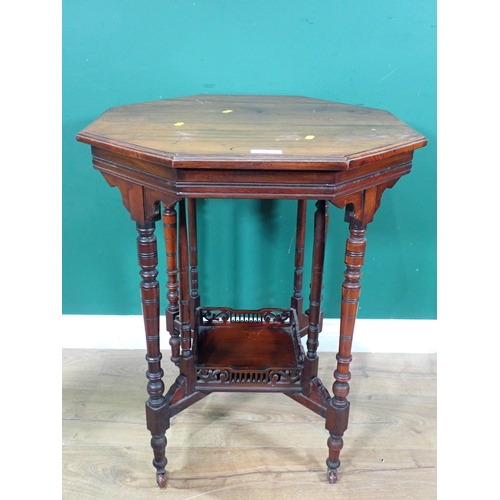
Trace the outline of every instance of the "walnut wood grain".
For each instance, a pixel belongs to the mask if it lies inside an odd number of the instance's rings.
[[[343,170],[360,166],[365,158],[372,158],[374,154],[380,159],[421,147],[426,143],[425,138],[389,113],[381,110],[297,96],[246,96],[198,95],[111,108],[78,135],[78,139],[86,143],[175,168],[249,168],[253,170],[281,168],[307,170]],[[281,154],[250,153],[258,150],[281,151]]]

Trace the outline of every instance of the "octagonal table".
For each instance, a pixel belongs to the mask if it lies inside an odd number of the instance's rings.
[[[427,139],[386,111],[303,97],[202,95],[112,107],[77,135],[77,140],[91,145],[93,164],[111,185],[119,188],[124,204],[137,226],[142,305],[146,337],[148,372],[146,415],[159,487],[166,486],[166,433],[172,417],[214,391],[282,392],[324,418],[328,435],[327,479],[336,482],[343,436],[348,425],[351,349],[360,291],[360,279],[366,244],[365,232],[380,204],[382,194],[411,169],[414,150],[426,145]],[[296,199],[297,203],[295,266],[290,307],[249,310],[202,306],[199,293],[196,206],[196,198]],[[322,326],[321,293],[329,203],[344,210],[349,229],[345,254],[345,279],[342,284],[339,347],[331,395],[318,376],[318,339]],[[162,378],[159,321],[160,309],[155,222],[163,218],[167,266],[167,329],[170,335],[171,360],[179,369],[179,375],[166,393]],[[305,307],[302,294],[307,200],[316,200],[309,307]],[[300,342],[306,335],[305,349]]]

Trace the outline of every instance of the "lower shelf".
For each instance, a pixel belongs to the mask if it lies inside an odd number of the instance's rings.
[[[292,309],[264,309],[257,311],[236,311],[229,309],[206,308],[200,310],[200,324],[197,334],[197,342],[195,357],[198,390],[245,391],[273,391],[300,390],[300,384],[304,355],[297,329],[295,313]]]

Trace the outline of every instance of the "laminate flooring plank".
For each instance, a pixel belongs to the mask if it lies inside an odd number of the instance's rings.
[[[66,387],[74,389],[92,390],[97,383],[104,365],[108,356],[107,351],[102,350],[80,349],[64,349],[62,353],[62,385],[63,389]]]
[[[228,403],[222,406],[218,400],[213,406],[209,400],[201,407],[192,407],[171,419],[171,426],[166,435],[177,446],[225,446],[229,447],[248,446],[255,442],[257,446],[279,446],[287,442],[290,433],[294,436],[293,447],[323,446],[328,436],[324,427],[324,420],[296,403],[280,395],[245,395],[250,399],[233,414]],[[396,397],[359,400],[353,397],[351,419],[345,435],[349,446],[356,442],[358,446],[385,446],[392,445],[423,446],[436,431],[436,422],[433,415],[435,403],[421,397],[415,399],[410,403]],[[94,394],[93,401],[87,401],[80,412],[75,411],[63,421],[63,435],[68,434],[68,443],[94,444],[113,443],[113,429],[127,435],[128,439],[140,442],[148,434],[141,432],[145,425],[144,413],[137,411],[129,415],[123,405],[123,400],[106,399],[109,405],[100,405]],[[284,400],[283,406],[269,418],[266,408],[271,408],[277,397]],[[213,394],[206,397],[215,402],[221,395]],[[72,430],[79,428],[78,438],[70,437],[77,434]]]
[[[352,368],[351,412],[337,485],[326,483],[327,432],[322,418],[282,394],[213,393],[172,419],[167,435],[167,449],[169,485],[166,491],[157,488],[151,463],[150,435],[145,426],[144,402],[147,397],[144,352],[128,350],[64,350],[63,355],[63,498],[70,500],[130,498],[154,498],[187,499],[239,499],[322,498],[367,499],[436,498],[436,355],[427,355],[355,353]],[[336,364],[334,353],[320,353],[320,374],[327,388],[331,389],[331,377]],[[173,382],[177,373],[164,354],[165,386]]]
[[[158,489],[150,472],[150,447],[107,447],[88,454],[90,450],[75,448],[69,452],[63,473],[65,480],[65,490],[68,499],[107,498],[165,498],[158,495],[167,494],[168,498],[183,499],[199,497],[227,499],[238,498],[350,498],[355,499],[409,498],[436,499],[436,481],[433,451],[420,450],[409,453],[405,449],[346,452],[343,458],[344,472],[339,475],[339,483],[330,486],[326,481],[324,459],[318,459],[315,448],[305,449],[281,448],[265,449],[244,447],[233,450],[212,447],[191,449],[171,447],[170,451],[172,464],[169,468],[169,487],[164,491]]]

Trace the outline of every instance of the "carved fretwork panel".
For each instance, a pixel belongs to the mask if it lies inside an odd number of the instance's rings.
[[[199,368],[197,371],[197,379],[198,383],[210,384],[227,385],[235,386],[236,384],[247,385],[279,386],[296,384],[300,388],[300,382],[301,370],[297,369],[275,369],[271,368],[266,370],[235,370],[230,368],[224,369],[215,369]]]
[[[202,308],[200,311],[201,325],[214,325],[238,323],[253,324],[272,324],[289,325],[292,323],[293,315],[291,309],[262,309],[258,311],[244,310],[235,310],[228,308]]]

